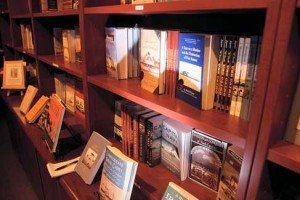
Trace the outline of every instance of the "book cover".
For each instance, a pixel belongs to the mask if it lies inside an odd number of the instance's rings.
[[[65,101],[66,107],[70,112],[74,113],[75,111],[75,90],[76,92],[75,85],[75,79],[71,77],[66,77],[65,95],[66,100]]]
[[[160,115],[153,117],[148,120],[147,123],[146,137],[147,151],[146,163],[151,167],[153,167],[161,163],[161,152],[162,134],[162,130],[163,122],[167,117],[164,115]]]
[[[62,101],[63,102],[65,103],[66,101],[66,75],[63,73],[55,73],[54,76],[54,82],[55,88],[55,92]]]
[[[40,116],[49,100],[49,97],[43,96],[42,95],[39,99],[30,110],[26,113],[25,118],[28,123],[34,123],[39,116]]]
[[[179,33],[178,58],[178,68],[177,77],[176,98],[184,101],[199,109],[209,109],[213,107],[214,91],[215,85],[215,81],[217,69],[217,51],[218,41],[217,36],[194,33]]]
[[[162,134],[161,158],[161,163],[169,169],[173,173],[182,181],[186,179],[188,175],[188,170],[190,142],[192,127],[188,126],[170,118],[168,118],[163,121]]]
[[[80,31],[79,26],[75,26],[74,28],[75,32],[75,40],[74,38],[75,42],[74,40],[75,46],[75,62],[78,63],[82,63],[82,59],[81,46]]]
[[[149,92],[159,94],[163,94],[165,90],[165,80],[166,58],[167,36],[167,31],[156,30],[152,29],[141,29],[140,44],[140,52],[141,74],[141,87]]]
[[[167,187],[161,200],[198,200],[198,198],[197,198],[187,191],[178,185],[173,182],[169,182],[168,186]]]
[[[235,146],[230,146],[227,151],[226,158],[224,164],[220,181],[219,188],[217,196],[217,200],[233,200],[235,199],[238,186],[238,184],[240,173],[243,157],[243,150]]]
[[[23,98],[19,108],[21,113],[25,115],[29,110],[33,101],[33,100],[35,97],[37,93],[38,90],[39,89],[31,85],[28,85],[26,92]]]
[[[190,156],[189,177],[190,179],[207,187],[215,191],[218,191],[219,181],[221,176],[221,172],[227,149],[228,143],[217,139],[210,136],[204,133],[199,130],[194,129],[192,130],[191,141]]]
[[[138,165],[138,163],[125,155],[121,151],[114,147],[107,146],[107,150],[106,151],[104,164],[100,183],[99,192],[103,200],[109,200],[113,199],[124,200],[128,200],[130,199],[135,178]]]
[[[105,157],[106,147],[106,146],[111,145],[111,142],[109,141],[100,134],[95,131],[94,130],[88,141],[83,151],[75,168],[76,173],[81,177],[86,184],[91,184],[103,161]]]
[[[63,49],[62,34],[62,28],[58,27],[54,27],[53,30],[53,34],[54,50],[54,55],[63,55]]]
[[[107,73],[112,77],[116,78],[117,80],[120,79],[127,79],[128,77],[128,43],[127,28],[123,27],[105,27],[105,31],[106,59],[106,63]]]
[[[85,106],[83,90],[83,84],[81,80],[76,80],[75,83],[75,114],[80,117],[83,118],[85,118]]]
[[[58,150],[56,149],[60,133],[63,120],[65,111],[65,108],[60,99],[57,95],[53,94],[50,97],[49,103],[46,106],[38,122],[38,126],[43,130],[45,138],[46,143],[50,151],[50,152],[54,153]]]
[[[138,136],[139,144],[139,161],[144,162],[146,163],[147,155],[147,137],[146,133],[147,127],[147,120],[158,115],[160,115],[161,114],[154,111],[151,112],[147,113],[140,116],[139,121],[138,133],[139,137]]]
[[[297,87],[295,92],[293,101],[289,116],[288,121],[285,132],[285,137],[284,135],[285,140],[286,140],[297,145],[300,145],[300,102],[300,80],[298,77],[298,82]]]

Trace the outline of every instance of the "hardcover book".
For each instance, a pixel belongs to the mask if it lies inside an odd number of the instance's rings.
[[[188,126],[170,118],[168,118],[163,121],[162,134],[161,158],[161,163],[169,169],[173,173],[180,178],[181,181],[185,180],[188,175],[189,161],[189,157],[190,143],[192,127]]]
[[[21,113],[25,115],[28,111],[30,108],[34,98],[36,96],[38,89],[35,87],[31,85],[28,85],[26,92],[23,98],[19,108]]]
[[[49,97],[43,96],[40,97],[40,98],[28,112],[26,113],[25,118],[28,123],[34,123],[39,116],[40,116],[49,100]]]
[[[217,192],[221,175],[221,172],[227,149],[228,143],[217,139],[205,134],[199,130],[193,129],[192,132],[191,141],[190,156],[189,177],[190,179],[203,185]]]
[[[65,108],[60,99],[57,95],[53,94],[50,97],[49,103],[45,107],[43,112],[40,117],[38,122],[38,126],[43,130],[45,138],[46,143],[50,151],[50,152],[55,153],[57,149],[56,149],[59,138],[60,133],[65,111]]]
[[[162,134],[162,130],[163,122],[167,117],[163,115],[159,115],[149,119],[147,122],[146,138],[147,152],[146,163],[151,167],[153,167],[161,163],[161,154]]]
[[[106,63],[107,73],[112,77],[116,78],[117,80],[120,79],[127,79],[128,77],[128,56],[127,39],[128,41],[127,32],[127,28],[121,27],[106,27],[105,30],[106,38],[105,36],[106,50]]]
[[[197,198],[190,193],[173,182],[169,182],[169,183],[167,187],[161,200],[198,200],[198,198]]]
[[[80,117],[83,118],[85,118],[85,106],[83,90],[83,84],[81,80],[76,80],[75,83],[75,114]]]
[[[54,27],[53,30],[53,34],[54,50],[54,54],[57,55],[63,55],[63,49],[62,34],[62,28],[58,27]]]
[[[114,137],[117,141],[121,142],[122,140],[122,126],[123,122],[122,115],[122,105],[123,105],[130,102],[129,100],[125,99],[118,99],[116,100],[115,101],[114,121]]]
[[[243,150],[235,146],[229,146],[227,152],[226,157],[223,168],[217,196],[217,200],[233,200],[235,199],[238,186],[238,184],[240,173],[243,157]]]
[[[209,35],[194,33],[179,33],[179,39],[178,66],[177,81],[176,94],[176,98],[184,101],[199,109],[209,109],[213,108],[215,82],[217,70],[218,42],[218,35]]]
[[[75,79],[70,77],[67,77],[66,79],[65,94],[66,92],[65,96],[66,100],[65,101],[66,107],[70,112],[74,113],[75,111],[75,90],[76,92],[75,85]]]
[[[106,147],[112,143],[109,141],[100,134],[94,131],[93,132],[88,141],[83,151],[75,168],[76,173],[81,177],[86,184],[91,184],[103,161],[105,157]]]
[[[141,29],[140,48],[141,75],[141,87],[146,90],[152,93],[161,94],[165,93],[165,79],[166,61],[167,35],[167,31],[156,30],[152,29]]]
[[[300,102],[300,80],[298,77],[298,82],[294,97],[292,106],[290,112],[284,138],[288,141],[297,145],[300,145]]]
[[[132,191],[138,165],[138,163],[125,155],[121,151],[114,147],[107,146],[107,150],[106,151],[104,164],[100,183],[99,192],[103,200],[109,200],[113,199],[124,200],[129,200],[131,196]]]
[[[66,101],[66,75],[63,73],[55,73],[54,76],[55,92],[62,101],[63,102],[65,103]]]

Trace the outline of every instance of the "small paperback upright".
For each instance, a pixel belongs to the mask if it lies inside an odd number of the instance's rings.
[[[217,139],[205,134],[199,130],[194,129],[192,130],[191,143],[190,159],[189,178],[206,186],[211,189],[217,191],[221,175],[222,166],[224,161],[227,149],[228,143]]]
[[[65,107],[62,103],[60,99],[56,94],[52,94],[50,97],[50,101],[49,102],[44,109],[44,110],[40,117],[38,122],[38,126],[43,130],[45,138],[46,143],[49,148],[50,152],[55,153],[60,133],[63,120],[65,111]]]
[[[106,154],[100,183],[99,192],[102,200],[108,200],[114,199],[121,200],[129,200],[131,196],[132,191],[135,177],[138,165],[138,163],[125,155],[118,149],[114,147],[107,146]]]
[[[110,142],[105,138],[98,133],[94,131],[88,141],[88,142],[85,147],[75,168],[76,173],[77,172],[78,176],[79,174],[86,184],[91,184],[98,170],[104,159],[106,150],[106,146],[111,145],[111,142]]]

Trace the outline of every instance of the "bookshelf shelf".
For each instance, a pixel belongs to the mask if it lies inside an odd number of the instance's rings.
[[[135,102],[139,104],[152,109],[167,116],[174,118],[182,122],[190,125],[201,130],[214,133],[214,137],[220,138],[233,144],[244,148],[246,135],[244,135],[248,128],[248,124],[247,122],[236,117],[232,117],[227,114],[211,110],[205,111],[201,111],[177,99],[164,95],[154,95],[143,89],[139,85],[139,80],[135,79],[129,80],[115,80],[107,75],[97,75],[93,76],[89,76],[87,81],[97,86]]]
[[[269,148],[268,155],[268,160],[280,165],[297,173],[300,174],[300,147],[291,143],[285,141],[281,141]]]
[[[210,11],[231,10],[229,11],[237,10],[242,11],[240,10],[257,9],[266,9],[271,1],[267,0],[263,1],[250,1],[252,2],[237,0],[231,0],[226,2],[216,1],[211,2],[205,1],[179,1],[175,2],[155,3],[142,4],[130,5],[120,5],[106,6],[92,7],[88,7],[84,9],[85,14],[128,14],[132,15],[137,14],[135,15],[142,14],[158,14],[187,13],[185,12],[192,13],[197,13],[201,12]]]
[[[64,61],[64,60],[63,56],[60,56],[49,55],[45,56],[38,56],[38,60],[39,60],[52,66],[52,67],[61,69],[61,70],[73,75],[77,77],[82,79],[83,75],[82,69],[82,65],[77,63],[72,63]]]
[[[20,0],[17,5],[13,0],[0,0],[0,30],[4,53],[6,60],[14,60],[24,58],[36,63],[38,85],[40,95],[49,95],[55,91],[54,74],[63,73],[82,81],[86,113],[85,119],[80,118],[72,113],[67,112],[64,121],[65,126],[69,128],[75,125],[80,125],[78,130],[83,141],[87,141],[92,131],[97,131],[109,139],[113,139],[114,103],[119,97],[123,97],[202,131],[208,134],[240,147],[244,150],[244,156],[236,199],[255,199],[259,197],[259,188],[266,161],[270,161],[293,171],[299,173],[299,147],[282,141],[285,124],[288,114],[296,78],[299,73],[299,50],[296,44],[300,46],[299,37],[293,29],[299,26],[299,19],[300,0],[253,0],[249,1],[241,0],[188,0],[141,4],[133,4],[121,5],[119,0],[79,0],[80,8],[75,10],[69,10],[41,12],[40,5],[40,0]],[[195,32],[251,36],[256,35],[262,35],[262,47],[260,57],[257,80],[250,119],[248,121],[213,110],[203,111],[195,108],[173,97],[165,95],[155,95],[142,89],[138,79],[118,80],[111,78],[106,74],[105,59],[105,33],[104,28],[108,26],[119,26],[128,27],[135,26],[148,28],[189,30]],[[188,180],[181,182],[162,165],[151,168],[140,162],[134,189],[133,197],[147,199],[160,199],[169,181],[173,181],[198,197],[205,199],[215,199],[217,194],[205,187]],[[64,61],[63,56],[54,56],[53,27],[60,27],[64,29],[79,26],[82,58],[82,64],[74,64]],[[18,134],[23,131],[43,163],[55,161],[42,141],[42,132],[37,126],[27,124],[17,109],[21,101],[21,97],[1,95],[16,120],[20,125],[20,130],[13,131]],[[57,190],[57,184],[62,187],[71,199],[97,199],[96,193],[99,186],[99,176],[91,186],[86,186],[77,174],[69,174],[57,180],[47,180],[55,185],[52,189]],[[21,25],[24,21],[30,24],[32,28],[35,50],[22,49]],[[53,192],[45,192],[53,198]],[[40,163],[40,171],[45,166]],[[115,146],[121,145],[114,141]]]

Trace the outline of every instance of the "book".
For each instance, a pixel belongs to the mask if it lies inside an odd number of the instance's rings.
[[[19,108],[20,112],[25,115],[29,110],[33,101],[33,100],[35,97],[37,93],[38,90],[39,89],[31,85],[28,85],[26,92],[23,98]]]
[[[293,143],[297,145],[300,145],[300,103],[299,105],[300,99],[300,80],[298,76],[298,81],[296,90],[295,91],[294,97],[288,120],[286,127],[285,134],[284,138],[289,142]]]
[[[54,73],[54,80],[55,92],[62,101],[63,102],[65,103],[66,101],[66,77],[65,73]]]
[[[138,147],[139,157],[139,161],[144,162],[146,163],[147,155],[147,137],[146,133],[147,127],[147,120],[158,115],[160,115],[160,113],[153,111],[142,115],[140,115],[138,125],[138,140],[139,142]]]
[[[166,167],[173,173],[182,181],[183,181],[187,178],[189,169],[189,154],[190,146],[191,132],[193,128],[187,125],[181,123],[171,118],[168,118],[163,121],[162,128],[162,134],[161,157],[161,163]]]
[[[103,200],[113,199],[124,200],[129,200],[131,196],[132,191],[138,165],[136,161],[130,158],[125,155],[118,149],[114,147],[107,146],[103,168],[100,182],[99,193]]]
[[[49,102],[44,109],[43,113],[41,115],[37,124],[43,130],[45,138],[46,143],[51,153],[56,153],[57,151],[57,147],[56,149],[58,142],[60,133],[63,120],[65,111],[65,107],[58,96],[56,94],[52,94],[50,97]]]
[[[122,140],[122,123],[123,125],[122,118],[122,105],[130,102],[129,100],[125,99],[121,98],[123,99],[119,99],[115,100],[114,120],[114,137],[117,141],[121,142]]]
[[[241,167],[243,159],[243,150],[236,146],[230,146],[227,151],[226,158],[224,164],[220,181],[219,188],[217,195],[217,200],[233,200],[235,199],[237,190]]]
[[[147,122],[146,138],[147,152],[146,163],[151,167],[153,167],[161,163],[161,155],[162,135],[162,130],[163,122],[167,117],[164,115],[159,115],[149,119]]]
[[[155,3],[155,0],[131,0],[131,4],[140,4],[151,3]]]
[[[127,79],[128,77],[128,46],[127,42],[128,38],[127,33],[127,28],[123,27],[105,27],[105,34],[106,56],[106,66],[108,75],[117,79],[117,80],[122,79]]]
[[[173,182],[169,182],[168,186],[167,187],[161,200],[198,200],[198,198],[197,198],[187,191],[178,185]]]
[[[95,131],[94,130],[88,141],[83,151],[75,168],[75,172],[81,177],[86,184],[91,184],[103,161],[105,157],[106,147],[106,146],[111,145],[113,144],[105,138],[100,134]]]
[[[66,107],[70,112],[74,113],[76,108],[75,107],[75,90],[76,92],[75,85],[75,79],[71,77],[66,77],[65,95],[65,101]]]
[[[141,87],[146,90],[152,93],[161,94],[165,93],[165,77],[166,63],[167,35],[167,31],[151,29],[141,29],[140,34],[140,52],[141,74]]]
[[[81,80],[76,80],[75,83],[75,114],[80,117],[83,118],[85,118],[85,106],[83,90],[83,84]]]
[[[64,60],[71,63],[75,63],[75,45],[76,47],[75,40],[75,29],[68,28],[70,29],[63,29],[62,32],[62,36],[63,52]]]
[[[82,63],[82,59],[81,46],[80,31],[79,26],[75,26],[74,28],[75,32],[75,40],[74,38],[75,42],[74,40],[75,44],[75,62],[78,63]]]
[[[189,172],[189,178],[194,181],[203,185],[217,192],[221,175],[221,172],[227,149],[228,143],[224,141],[220,140],[208,135],[197,129],[192,130],[191,140]]]
[[[177,77],[176,98],[177,98],[188,103],[193,106],[200,109],[209,109],[213,108],[214,95],[215,85],[215,80],[217,71],[218,41],[218,35],[213,35],[194,33],[180,33],[179,37],[178,68]]]
[[[80,157],[76,157],[76,158],[69,160],[56,163],[51,163],[51,162],[46,164],[48,171],[52,179],[53,178],[58,177],[60,176],[74,172],[75,172],[75,168],[77,164]]]
[[[42,95],[39,99],[30,110],[26,113],[25,118],[28,123],[34,123],[37,119],[40,116],[49,100],[49,97]]]
[[[63,49],[62,32],[62,28],[60,27],[54,27],[53,30],[53,34],[54,50],[54,55],[63,55]]]

